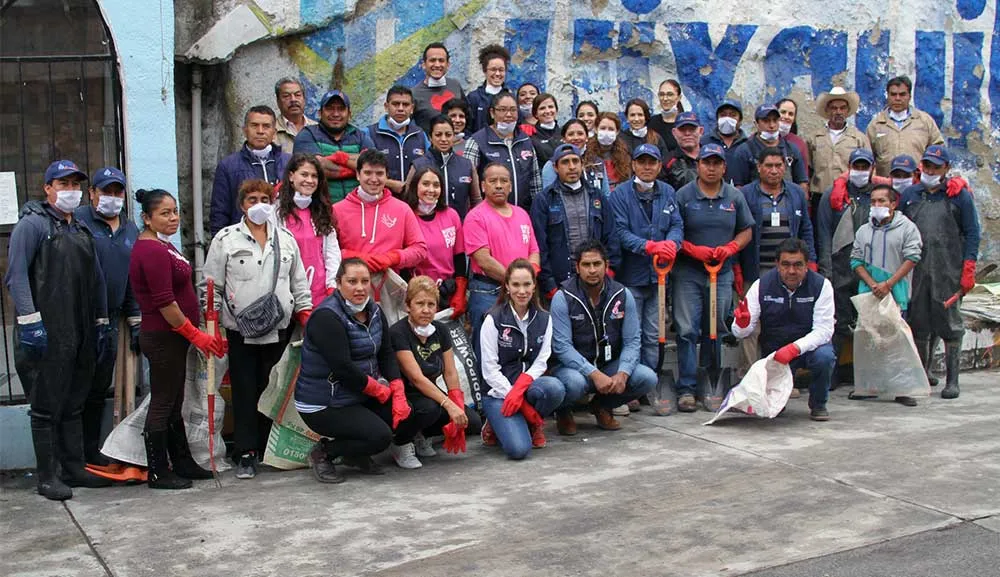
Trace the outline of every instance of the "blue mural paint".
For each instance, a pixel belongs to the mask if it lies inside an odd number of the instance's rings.
[[[1000,0],[998,0],[995,13],[995,19],[991,44],[989,95],[991,106],[990,126],[992,131],[997,131],[1000,127]],[[995,174],[995,179],[1000,180],[1000,175]]]
[[[952,111],[951,124],[962,136],[958,139],[952,139],[950,144],[964,147],[968,134],[976,130],[982,116],[980,111],[981,91],[985,71],[982,53],[984,38],[983,32],[965,32],[953,34],[953,62]]]
[[[546,86],[546,66],[547,44],[550,20],[536,19],[508,19],[505,26],[506,32],[504,44],[515,62],[519,57],[519,53],[524,56],[524,60],[518,64],[512,63],[507,75],[506,84],[513,89],[526,82],[530,82],[536,85],[540,91],[544,91]]]
[[[890,36],[889,30],[883,29],[878,32],[878,42],[872,43],[874,31],[866,31],[859,35],[857,42],[855,73],[855,89],[860,97],[860,106],[856,118],[856,125],[861,131],[865,130],[872,117],[883,108],[885,101],[885,84],[888,79],[888,67]]]
[[[649,58],[632,46],[641,45],[647,46],[652,45],[655,40],[655,24],[651,22],[620,22],[619,27],[619,46],[621,55],[617,65],[617,74],[619,85],[619,102],[624,103],[633,98],[641,98],[649,104],[654,104],[653,94],[650,88],[649,67]]]
[[[690,23],[668,23],[667,28],[676,63],[680,83],[688,100],[703,122],[713,118],[716,104],[725,98],[732,85],[735,70],[747,47],[749,41],[757,29],[757,25],[729,25],[719,45],[713,50],[707,22]]]
[[[972,20],[979,17],[982,13],[986,4],[986,0],[957,0],[956,7],[959,14],[964,20]]]
[[[938,32],[916,31],[916,51],[915,55],[916,75],[913,98],[916,107],[931,115],[939,126],[943,126],[944,115],[940,104],[945,95],[944,75],[945,71],[945,32]]]
[[[420,0],[416,2],[412,0],[390,0],[387,13],[404,17],[396,17],[395,37],[398,42],[403,39],[445,16],[444,0]]]
[[[333,15],[342,15],[346,8],[345,0],[300,0],[300,8],[299,12],[302,25],[309,26],[315,26],[321,24]]]
[[[847,34],[841,31],[831,30],[817,30],[809,26],[800,26],[784,29],[774,36],[767,48],[764,64],[766,84],[769,89],[774,88],[773,101],[790,94],[796,78],[807,74],[811,76],[811,87],[813,95],[829,90],[833,84],[833,77],[846,71],[847,67]]]
[[[626,9],[636,14],[646,14],[656,9],[661,4],[661,0],[622,0],[622,6]]]
[[[588,93],[592,93],[603,89],[611,85],[611,66],[614,62],[608,58],[595,59],[589,54],[584,55],[586,45],[602,54],[611,50],[615,23],[611,21],[588,19],[577,19],[574,23],[573,56],[576,62],[584,64],[577,67],[572,81],[574,86]]]

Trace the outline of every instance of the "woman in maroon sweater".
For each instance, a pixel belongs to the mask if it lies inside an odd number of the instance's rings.
[[[211,473],[201,468],[191,457],[181,412],[183,402],[188,345],[193,344],[208,357],[212,354],[222,358],[226,351],[226,342],[218,336],[212,336],[195,328],[199,318],[199,303],[191,281],[192,266],[167,240],[178,231],[179,221],[177,204],[172,195],[161,189],[140,190],[135,193],[136,201],[141,205],[144,228],[132,251],[129,269],[129,280],[142,314],[139,341],[142,352],[148,358],[150,369],[150,402],[144,431],[149,487],[163,489],[182,489],[191,487],[191,480],[212,478]]]

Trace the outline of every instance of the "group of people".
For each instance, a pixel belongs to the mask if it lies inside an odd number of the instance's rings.
[[[484,84],[467,93],[448,75],[449,53],[437,42],[423,51],[424,79],[413,88],[393,86],[386,95],[385,114],[367,128],[351,124],[351,98],[338,89],[321,96],[316,122],[305,115],[303,85],[285,77],[274,86],[279,112],[255,105],[244,116],[245,143],[216,167],[209,224],[213,237],[196,291],[190,263],[168,240],[178,229],[177,199],[164,190],[138,190],[142,231],[124,213],[125,175],[113,168],[100,168],[91,180],[90,204],[81,206],[83,174],[70,160],[55,161],[45,175],[45,201],[28,203],[12,236],[7,281],[17,309],[19,373],[29,395],[40,493],[52,499],[68,499],[73,485],[103,485],[82,464],[100,460],[95,423],[110,381],[119,324],[131,330],[131,344],[149,359],[151,399],[145,432],[150,487],[183,488],[210,474],[191,460],[180,415],[188,344],[207,355],[230,356],[236,478],[255,477],[271,423],[255,407],[296,326],[303,330],[302,364],[295,387],[295,409],[321,438],[308,457],[319,482],[341,483],[343,464],[373,475],[383,471],[371,456],[388,449],[398,466],[411,469],[436,452],[427,439],[443,435],[445,451],[464,452],[468,433],[517,460],[546,445],[543,420],[554,415],[559,435],[576,434],[575,407],[586,398],[600,429],[620,429],[617,418],[656,389],[662,358],[658,309],[665,306],[677,336],[677,409],[697,411],[700,382],[722,371],[722,336],[742,338],[748,362],[764,356],[810,372],[809,407],[812,420],[828,420],[827,399],[841,354],[856,321],[850,297],[861,291],[895,299],[909,321],[927,369],[936,337],[945,341],[947,373],[942,398],[957,398],[962,317],[944,302],[973,288],[980,227],[968,183],[949,174],[951,159],[932,118],[909,103],[910,80],[890,79],[887,106],[863,133],[846,122],[858,109],[858,95],[836,87],[816,101],[825,128],[798,136],[796,102],[787,99],[755,109],[753,133],[743,133],[740,102],[721,101],[711,130],[681,104],[681,84],[667,79],[658,87],[659,115],[640,99],[629,100],[621,114],[585,100],[560,127],[557,98],[529,83],[512,90],[505,83],[511,55],[499,45],[480,50]],[[433,319],[443,309],[468,322],[484,390],[481,415],[469,407],[459,385],[448,328]],[[407,279],[406,317],[391,325],[375,299],[390,268]],[[225,334],[199,330],[200,310],[209,301]],[[669,305],[657,295],[669,267]]]

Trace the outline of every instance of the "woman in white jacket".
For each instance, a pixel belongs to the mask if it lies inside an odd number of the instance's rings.
[[[313,307],[318,305],[337,287],[335,278],[341,262],[341,253],[337,235],[336,223],[329,196],[323,193],[315,194],[317,190],[326,192],[326,178],[318,162],[314,157],[302,154],[294,157],[289,164],[278,193],[277,208],[278,221],[291,232],[297,243],[310,288]]]
[[[244,215],[240,222],[221,229],[213,239],[204,266],[204,280],[214,279],[215,303],[221,309],[220,320],[229,340],[229,371],[231,384],[237,461],[236,476],[241,479],[253,478],[256,474],[258,458],[263,454],[271,421],[256,411],[259,398],[268,383],[270,370],[283,353],[290,336],[289,325],[293,316],[303,327],[313,307],[310,288],[297,244],[292,234],[286,228],[275,226],[272,185],[263,180],[253,179],[243,182],[239,189],[238,202]],[[270,332],[254,337],[241,334],[236,319],[250,304],[271,293],[275,294],[280,304],[282,316]],[[279,253],[275,279],[275,243]]]

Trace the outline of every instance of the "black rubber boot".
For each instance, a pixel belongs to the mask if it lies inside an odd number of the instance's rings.
[[[57,473],[58,466],[56,442],[55,434],[48,420],[32,417],[32,436],[36,460],[37,492],[48,499],[60,501],[72,498],[72,489],[61,480]]]
[[[192,484],[190,480],[179,477],[169,468],[167,454],[167,431],[145,431],[144,435],[148,470],[148,487],[155,489],[162,489],[173,490],[190,488]]]
[[[935,341],[931,339],[922,339],[918,340],[915,340],[915,343],[919,357],[929,382],[930,386],[934,387],[938,385],[938,379],[932,375],[930,368],[933,357],[933,352],[932,343]]]
[[[59,460],[62,466],[62,479],[71,487],[99,488],[112,486],[113,482],[109,479],[95,475],[85,469],[86,464],[84,459],[83,434],[83,423],[81,415],[77,414],[63,421],[59,426],[61,455]]]
[[[945,348],[946,380],[946,386],[941,392],[941,399],[954,399],[959,397],[960,391],[958,382],[961,360],[961,346],[960,342],[951,342],[945,341]]]
[[[211,471],[201,468],[193,458],[189,447],[183,420],[177,420],[169,423],[167,435],[167,446],[173,471],[177,475],[186,479],[209,479],[213,478]]]

